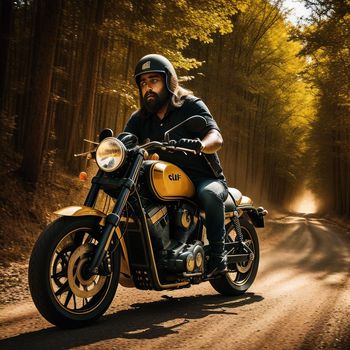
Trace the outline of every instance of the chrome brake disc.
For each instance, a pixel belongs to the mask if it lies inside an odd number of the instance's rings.
[[[102,288],[106,280],[106,276],[96,275],[92,275],[87,273],[87,269],[89,258],[94,250],[95,245],[89,243],[80,246],[74,251],[69,260],[68,269],[68,282],[71,290],[73,294],[81,298],[88,298],[92,297],[98,293]]]

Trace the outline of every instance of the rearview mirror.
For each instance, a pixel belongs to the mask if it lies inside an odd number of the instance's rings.
[[[174,127],[168,130],[164,133],[164,140],[167,142],[171,141],[170,140],[170,133],[177,128],[183,125],[185,125],[187,129],[193,132],[199,132],[204,129],[206,125],[206,121],[205,118],[199,115],[195,115],[174,126]]]
[[[113,137],[113,131],[111,129],[107,128],[103,130],[102,130],[100,134],[99,135],[99,142],[100,142],[106,138],[109,137]]]

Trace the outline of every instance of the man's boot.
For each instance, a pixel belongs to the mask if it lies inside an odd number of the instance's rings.
[[[222,242],[217,242],[213,243],[210,243],[210,256],[208,264],[207,276],[210,277],[221,274],[227,272],[227,253],[225,250],[225,244]]]

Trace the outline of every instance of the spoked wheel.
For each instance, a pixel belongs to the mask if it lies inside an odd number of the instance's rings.
[[[240,218],[241,229],[243,236],[244,243],[249,247],[254,254],[254,259],[245,262],[235,263],[228,266],[230,272],[219,276],[216,279],[209,281],[215,290],[224,295],[241,295],[247,291],[254,281],[257,273],[259,262],[259,244],[257,235],[254,226],[244,217]],[[227,232],[226,242],[231,242],[236,241],[236,233],[233,227]]]
[[[112,244],[104,259],[102,268],[99,275],[91,275],[88,268],[100,238],[100,228],[99,224],[100,218],[96,217],[62,217],[51,224],[40,236],[33,249],[29,265],[29,285],[33,300],[40,313],[50,322],[62,328],[72,328],[84,326],[99,318],[106,310],[112,301],[116,291],[119,279],[120,255],[118,249]]]

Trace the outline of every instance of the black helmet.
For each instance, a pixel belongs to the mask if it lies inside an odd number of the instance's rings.
[[[161,55],[155,54],[150,54],[145,56],[140,59],[136,66],[134,75],[136,82],[139,87],[140,80],[140,76],[145,73],[155,72],[159,73],[163,73],[165,76],[166,86],[169,91],[174,94],[175,91],[178,85],[177,75],[174,68],[172,64],[168,59]]]

